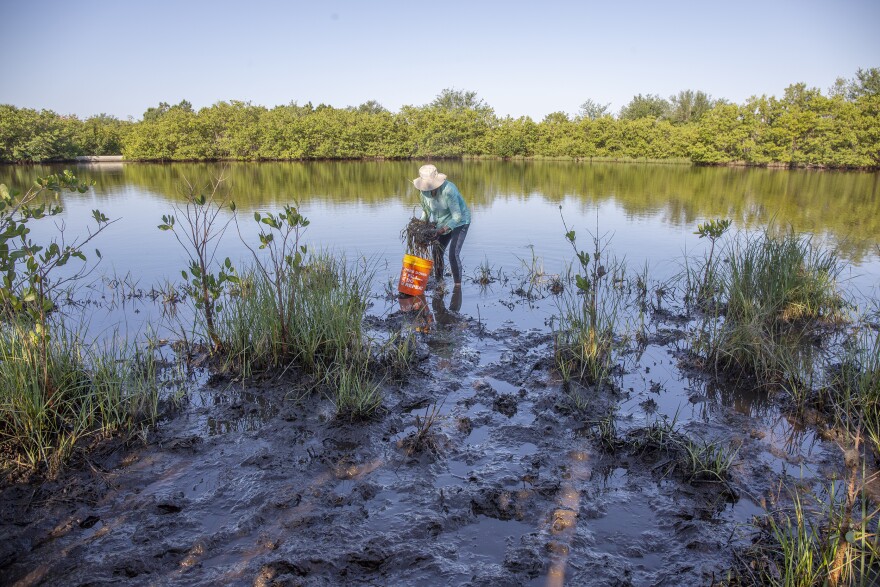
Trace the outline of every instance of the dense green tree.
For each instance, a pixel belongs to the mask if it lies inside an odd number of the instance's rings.
[[[141,118],[145,122],[152,122],[157,120],[163,115],[170,109],[170,105],[166,102],[162,102],[156,107],[151,107],[146,110]]]
[[[695,142],[690,146],[689,155],[693,161],[700,163],[718,164],[745,160],[745,150],[750,147],[748,140],[751,135],[749,126],[743,123],[745,118],[741,108],[735,105],[723,104],[712,109],[703,116],[697,129]]]
[[[68,159],[81,154],[74,137],[82,123],[74,116],[61,116],[50,110],[39,111],[2,104],[0,108],[0,156],[4,162],[39,162]]]
[[[868,166],[880,167],[880,93],[873,93],[860,96],[856,103],[858,110],[858,119],[859,123],[856,128],[857,151],[860,157],[861,165]]]
[[[668,101],[657,95],[648,94],[646,95],[638,94],[625,106],[620,111],[618,118],[622,120],[636,120],[640,118],[649,118],[660,119],[669,116],[670,106]]]
[[[248,102],[236,101],[229,102],[218,102],[211,107],[200,111],[198,117],[203,120],[206,130],[212,138],[220,157],[231,159],[248,160],[253,160],[259,157],[262,129],[261,118],[267,111],[265,107],[255,106]]]
[[[863,96],[880,95],[880,68],[875,68],[877,67],[864,70],[860,68],[857,71],[855,80],[852,81],[848,87],[848,99],[855,100]]]
[[[675,123],[697,122],[708,111],[712,108],[713,104],[711,97],[702,91],[682,90],[676,95],[669,98],[669,118]]]
[[[74,135],[74,140],[77,145],[77,150],[84,155],[118,155],[122,153],[122,147],[127,133],[131,126],[130,123],[121,121],[113,116],[102,113],[88,118],[79,126]]]
[[[262,159],[270,159],[291,160],[305,158],[310,151],[309,137],[305,134],[303,119],[310,115],[312,111],[311,106],[298,106],[295,102],[285,106],[279,106],[268,111],[261,118],[262,127],[258,152],[258,157]]]
[[[500,121],[491,134],[490,143],[487,151],[502,158],[519,157],[533,156],[538,127],[530,117],[521,117],[517,119],[506,117]]]
[[[535,154],[547,157],[567,157],[578,156],[576,146],[579,137],[577,124],[563,111],[547,114],[537,129],[537,143],[535,149]]]
[[[595,120],[606,116],[610,116],[609,108],[611,103],[601,104],[596,102],[591,99],[588,99],[580,105],[579,117],[591,120]]]
[[[493,110],[482,99],[478,98],[477,93],[473,91],[461,90],[456,90],[452,88],[448,88],[442,90],[428,106],[439,109],[452,111],[459,110],[473,110],[483,112],[490,112]]]
[[[363,103],[356,108],[357,111],[363,114],[369,114],[376,115],[389,112],[388,110],[381,105],[378,101],[374,100],[369,100]]]

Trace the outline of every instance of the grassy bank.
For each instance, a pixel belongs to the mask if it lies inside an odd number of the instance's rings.
[[[154,422],[157,415],[159,393],[157,381],[158,368],[153,353],[125,345],[117,347],[87,343],[80,334],[56,323],[45,338],[35,335],[33,324],[13,319],[0,326],[0,450],[4,470],[15,464],[56,473],[77,445],[90,438],[102,437],[118,432],[131,433]]]

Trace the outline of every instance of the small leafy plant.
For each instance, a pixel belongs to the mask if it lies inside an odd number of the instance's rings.
[[[697,225],[697,230],[693,233],[699,235],[699,238],[708,238],[711,244],[709,254],[701,281],[700,290],[700,299],[708,295],[710,277],[713,266],[713,258],[716,241],[720,239],[729,228],[733,222],[729,219],[722,219],[713,219]]]
[[[256,269],[270,286],[273,292],[273,307],[280,331],[281,354],[285,354],[292,343],[292,321],[297,292],[296,281],[304,269],[308,247],[300,242],[303,234],[310,221],[300,213],[295,205],[285,205],[281,211],[276,213],[269,212],[265,213],[254,212],[254,219],[259,228],[259,249],[267,252],[269,262],[264,262],[253,248],[246,245],[254,257]]]
[[[189,258],[188,268],[180,272],[186,284],[183,291],[193,300],[205,323],[206,334],[215,353],[222,348],[222,342],[217,332],[216,314],[222,311],[222,300],[228,285],[240,281],[228,256],[221,265],[215,262],[216,251],[220,241],[234,215],[224,222],[220,216],[226,206],[233,214],[236,208],[234,202],[227,203],[219,194],[222,178],[212,183],[210,193],[206,194],[198,191],[187,181],[186,204],[184,208],[174,207],[182,221],[179,225],[174,214],[163,215],[159,230],[172,232]]]

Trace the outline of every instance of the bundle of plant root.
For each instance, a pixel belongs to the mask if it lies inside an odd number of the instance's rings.
[[[432,245],[437,242],[436,231],[436,224],[416,218],[412,218],[407,225],[401,232],[401,239],[406,245],[406,250],[408,254],[430,259],[430,254]]]

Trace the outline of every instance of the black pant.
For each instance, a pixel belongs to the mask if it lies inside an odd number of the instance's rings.
[[[458,227],[445,234],[438,237],[438,243],[434,248],[433,253],[434,269],[435,277],[439,280],[443,278],[444,268],[444,252],[448,249],[449,253],[448,255],[454,281],[454,283],[461,283],[460,252],[468,231],[469,223]]]

